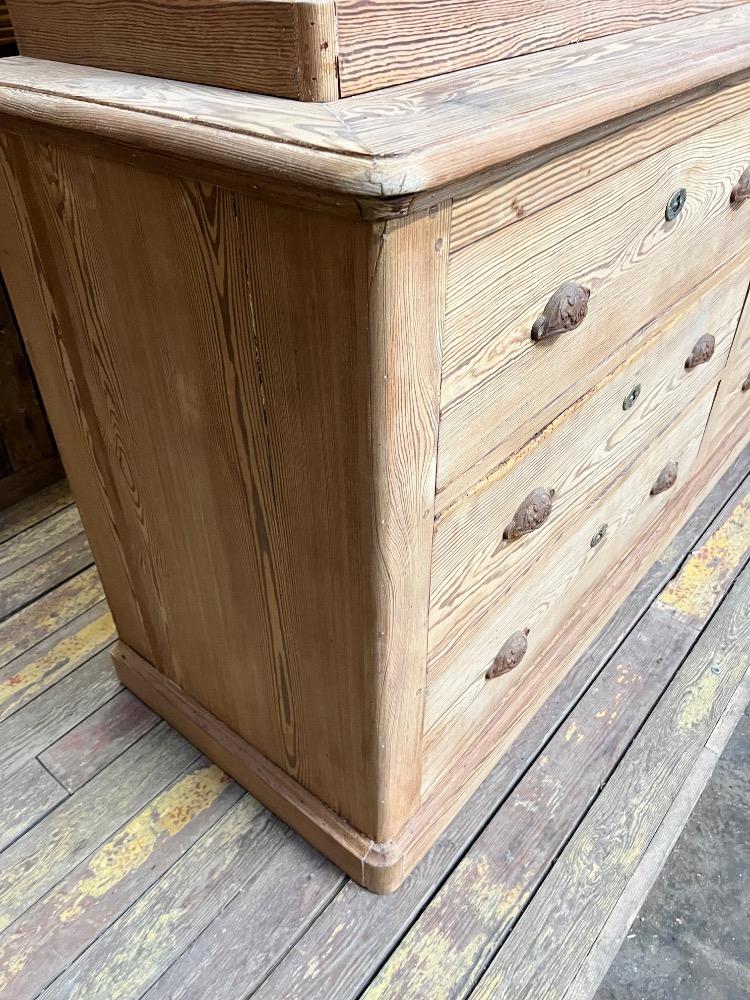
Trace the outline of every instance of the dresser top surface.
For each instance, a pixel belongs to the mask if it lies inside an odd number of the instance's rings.
[[[0,61],[0,123],[5,127],[75,135],[230,170],[293,187],[368,199],[398,199],[444,188],[621,117],[710,85],[723,85],[750,70],[750,3],[672,23],[668,30],[643,29],[495,63],[329,103],[310,103],[23,57]]]

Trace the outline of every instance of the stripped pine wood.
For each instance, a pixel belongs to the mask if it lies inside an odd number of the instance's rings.
[[[718,264],[742,253],[750,237],[750,216],[732,210],[730,188],[745,166],[745,153],[736,147],[737,134],[750,136],[750,113],[739,119],[720,124],[639,163],[625,175],[613,175],[535,215],[451,255],[444,345],[438,473],[439,509],[443,509],[503,461],[634,350],[642,328],[669,309],[716,270]],[[544,343],[534,343],[528,334],[552,293],[564,281],[573,281],[591,290],[587,316],[580,329]],[[664,221],[664,208],[672,192],[685,185],[690,199],[674,224]],[[611,205],[623,206],[614,214]]]
[[[87,538],[83,532],[79,533],[0,580],[0,621],[23,608],[37,598],[92,564],[93,559]]]
[[[101,602],[88,610],[28,652],[12,661],[0,670],[0,722],[6,719],[96,654],[109,647],[116,638],[114,623],[105,603]]]
[[[92,566],[69,579],[0,623],[0,667],[4,667],[13,660],[53,634],[103,599],[103,593],[96,568]]]
[[[22,766],[116,694],[122,687],[109,667],[110,659],[109,651],[105,649],[0,723],[0,767],[6,777],[14,773]]]
[[[453,757],[473,740],[491,718],[498,725],[497,713],[502,713],[502,740],[523,723],[559,680],[564,665],[559,662],[560,637],[566,626],[578,618],[577,612],[636,548],[640,538],[658,538],[657,524],[670,525],[670,513],[679,501],[680,492],[651,495],[650,491],[663,466],[674,460],[688,483],[715,392],[712,386],[640,459],[630,477],[586,514],[557,553],[554,576],[526,594],[531,606],[509,602],[515,619],[502,618],[501,633],[493,631],[494,615],[508,615],[505,605],[492,611],[475,637],[474,652],[485,660],[487,647],[493,649],[484,670],[508,634],[529,625],[543,634],[520,678],[488,682],[484,672],[472,675],[470,685],[458,674],[447,672],[442,689],[454,692],[454,697],[443,696],[437,703],[443,710],[426,716],[430,721],[425,737],[424,789],[432,788],[449,767]],[[609,527],[603,544],[591,547],[591,539],[603,523]],[[544,632],[545,611],[553,618],[554,634]],[[606,550],[607,562],[596,560]],[[428,714],[432,694],[428,693]]]
[[[0,580],[22,567],[83,530],[77,509],[72,506],[13,537],[11,541],[0,544]]]
[[[626,169],[725,120],[744,113],[750,93],[750,83],[744,81],[715,92],[681,101],[672,101],[647,109],[640,115],[621,118],[606,124],[601,129],[574,136],[550,149],[542,150],[496,172],[491,183],[478,184],[476,180],[467,179],[467,193],[456,192],[453,205],[451,235],[451,252],[455,252],[522,219],[527,218],[606,179],[612,173]]]
[[[148,3],[124,3],[120,0],[8,0],[21,53],[39,58],[101,67],[304,100],[332,100],[339,96],[336,74],[336,38],[332,3],[327,0],[246,0],[239,2],[208,0],[177,4],[168,0],[154,0]],[[323,25],[317,32],[309,29],[310,23]],[[702,0],[705,9],[711,9],[708,0]]]
[[[617,0],[557,0],[531,4],[518,0],[446,0],[437,10],[419,0],[336,0],[339,40],[342,94],[347,96],[513,57],[651,25],[666,27],[662,22],[698,15],[707,11],[730,6],[737,0],[704,0],[686,5],[675,0],[637,0],[625,7]]]
[[[39,760],[69,793],[79,788],[157,725],[159,718],[129,691],[122,691],[39,755]]]
[[[14,536],[71,505],[74,502],[66,479],[60,480],[26,498],[15,505],[0,512],[0,544]]]
[[[152,800],[108,841],[82,862],[0,935],[0,988],[19,1000],[32,1000],[96,940],[103,931],[140,897],[168,869],[176,870],[186,849],[201,838],[232,805],[243,792],[205,758],[200,758],[178,781]],[[165,931],[166,913],[162,910],[159,922],[161,936]],[[256,812],[262,807],[252,803]]]
[[[349,881],[255,994],[257,1000],[344,1000],[360,996],[432,896],[483,829],[488,819],[537,757],[543,753],[549,739],[603,667],[680,566],[686,552],[709,537],[747,493],[746,477],[750,474],[750,448],[730,468],[710,495],[705,499],[564,680],[510,748],[399,891],[391,896],[374,898]],[[231,975],[219,952],[215,957],[217,976]],[[245,1000],[239,992],[232,1000]]]
[[[438,410],[440,340],[450,207],[371,228],[105,162],[93,173],[69,150],[34,145],[15,160],[13,179],[36,204],[25,223],[28,244],[41,240],[58,263],[38,281],[51,282],[64,320],[29,341],[63,454],[83,477],[82,509],[122,640],[281,768],[368,837],[386,840],[398,830],[419,796],[419,775],[407,764],[418,756],[421,737]],[[142,357],[153,350],[154,288],[158,287],[161,368],[144,385]],[[103,279],[92,261],[77,252],[79,231],[114,264]],[[71,358],[77,386],[52,386],[61,358]],[[125,402],[133,393],[147,401],[153,419],[136,421]],[[103,378],[111,390],[105,397],[94,390]],[[34,302],[19,294],[19,312]],[[337,725],[330,725],[331,704],[337,705]],[[290,286],[309,290],[290,299]],[[181,261],[165,271],[164,259]]]
[[[294,835],[249,796],[245,796],[230,811],[107,931],[40,996],[47,1000],[73,995],[95,995],[99,989],[113,1000],[137,1000],[164,969],[223,909],[248,881],[255,878],[274,855],[284,841]],[[25,1000],[27,994],[19,992],[19,1000]]]
[[[635,740],[632,748],[585,818],[542,887],[524,913],[509,941],[490,965],[472,996],[475,1000],[532,997],[539,1000],[562,996],[580,967],[596,934],[600,930],[681,788],[750,665],[750,630],[746,611],[750,597],[750,571],[745,570],[697,643],[690,656]],[[616,829],[617,837],[606,835]]]
[[[404,999],[429,995],[468,996],[553,864],[560,845],[568,841],[656,701],[750,557],[750,493],[744,492],[718,528],[691,554],[673,581],[668,585],[562,725],[542,755],[487,826],[367,992],[368,998],[398,996]],[[674,614],[668,598],[677,591],[692,610],[692,616]]]
[[[43,898],[71,872],[109,841],[155,798],[174,785],[197,761],[200,753],[163,722],[41,821],[0,855],[0,930],[5,931],[25,912]]]
[[[0,853],[4,850],[67,798],[66,790],[38,761],[32,760],[13,780],[0,783]]]
[[[426,726],[431,725],[453,700],[457,691],[484,676],[504,638],[522,627],[533,627],[529,650],[540,649],[558,627],[557,615],[566,615],[569,609],[554,595],[555,573],[550,570],[578,530],[587,531],[591,510],[601,523],[607,519],[596,511],[606,496],[628,476],[667,425],[672,414],[684,412],[708,384],[714,384],[725,363],[746,291],[746,277],[723,279],[701,296],[698,308],[691,298],[677,314],[642,331],[633,356],[501,467],[471,495],[467,496],[437,520],[432,561]],[[551,516],[542,529],[519,539],[503,540],[503,531],[526,496],[540,487],[555,490]],[[708,332],[715,336],[716,353],[709,363],[691,371],[684,366],[693,344]],[[635,405],[625,411],[623,401],[635,384],[641,392]],[[593,583],[594,567],[586,568]]]
[[[646,29],[623,33],[617,45],[596,41],[432,79],[379,94],[348,98],[331,107],[228,92],[189,84],[134,77],[18,57],[4,60],[0,70],[0,112],[9,127],[76,131],[114,150],[137,143],[147,153],[179,157],[181,173],[191,159],[257,179],[273,180],[303,193],[315,187],[358,198],[400,198],[454,183],[621,116],[743,71],[750,60],[750,13],[743,5],[679,21],[666,33]],[[226,143],[227,125],[232,129],[232,143]],[[517,87],[521,71],[526,85]]]

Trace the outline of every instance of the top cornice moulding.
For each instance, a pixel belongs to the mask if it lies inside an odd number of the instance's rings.
[[[358,199],[401,199],[443,189],[605,123],[709,85],[725,85],[750,71],[750,3],[713,13],[469,69],[328,103],[310,103],[23,57],[0,60],[0,118],[5,129],[40,132],[65,141],[67,134],[237,173],[277,186]]]

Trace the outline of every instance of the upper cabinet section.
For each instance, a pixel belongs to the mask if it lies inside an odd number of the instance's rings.
[[[8,0],[21,55],[305,101],[325,102],[584,41],[641,28],[664,32],[668,22],[739,5],[733,0],[640,0],[350,0]]]

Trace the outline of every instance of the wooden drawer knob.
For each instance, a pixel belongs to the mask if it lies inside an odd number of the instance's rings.
[[[692,369],[707,362],[712,358],[715,351],[715,337],[709,334],[703,336],[697,341],[692,350],[685,363],[685,369]]]
[[[560,286],[547,303],[542,313],[533,324],[531,332],[531,339],[537,341],[553,337],[577,327],[586,317],[590,295],[590,290],[576,283],[569,282]]]
[[[546,521],[551,513],[555,490],[551,489],[537,488],[525,499],[516,512],[512,520],[503,533],[503,538],[509,540],[516,539],[542,526]]]
[[[496,656],[491,667],[486,673],[485,678],[490,680],[509,672],[519,665],[528,650],[528,643],[529,627],[512,634],[501,647]]]
[[[675,485],[678,475],[678,463],[674,461],[670,461],[664,468],[659,475],[654,485],[650,491],[651,495],[657,495],[667,491]]]
[[[750,198],[750,167],[747,167],[743,172],[732,190],[730,196],[730,202],[734,204],[740,204]]]

